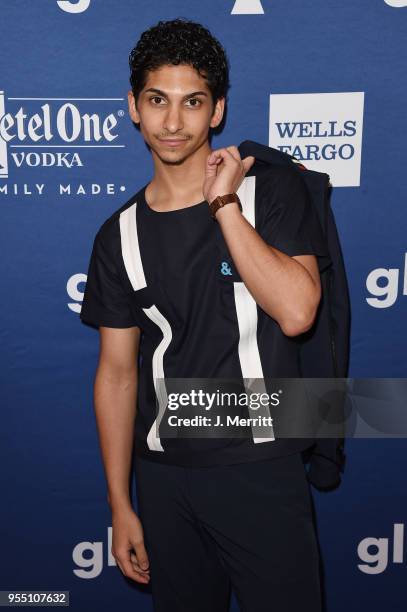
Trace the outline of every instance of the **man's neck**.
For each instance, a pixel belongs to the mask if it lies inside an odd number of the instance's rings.
[[[152,208],[159,210],[167,210],[186,207],[204,200],[203,191],[203,185],[205,177],[205,170],[207,157],[212,151],[207,140],[205,144],[198,149],[191,155],[180,165],[165,164],[154,152],[152,152],[154,164],[154,174],[152,179],[148,185],[145,195],[148,203]]]

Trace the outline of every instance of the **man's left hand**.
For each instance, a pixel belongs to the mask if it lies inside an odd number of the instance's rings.
[[[203,194],[206,201],[210,203],[218,196],[227,195],[225,194],[236,192],[243,180],[246,174],[255,161],[255,157],[249,156],[242,160],[238,149],[235,145],[215,150],[208,156],[206,166],[205,178],[203,188]]]

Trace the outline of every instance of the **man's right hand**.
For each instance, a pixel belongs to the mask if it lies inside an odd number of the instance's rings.
[[[144,535],[142,525],[136,513],[131,509],[121,509],[112,511],[112,545],[111,552],[123,574],[127,577],[131,578],[137,582],[147,584],[150,579],[149,559],[144,544]]]

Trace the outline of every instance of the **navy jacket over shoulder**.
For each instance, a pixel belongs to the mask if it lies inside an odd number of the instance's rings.
[[[301,335],[301,367],[303,378],[346,378],[348,374],[350,321],[350,300],[343,258],[334,216],[329,200],[332,187],[330,183],[328,174],[309,170],[297,160],[289,155],[274,148],[246,139],[238,147],[242,159],[250,155],[255,157],[255,162],[247,175],[252,175],[265,165],[289,165],[297,170],[304,180],[312,202],[316,209],[324,232],[332,264],[321,271],[321,279],[322,297],[316,321],[311,330]],[[344,447],[344,438],[317,438],[309,456],[310,465],[307,478],[318,489],[333,488],[341,482],[340,474],[344,469],[345,460]]]

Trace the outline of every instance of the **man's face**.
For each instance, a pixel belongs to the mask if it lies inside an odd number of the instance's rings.
[[[210,91],[204,78],[199,76],[198,72],[190,65],[165,65],[154,71],[149,71],[147,81],[139,96],[136,109],[133,93],[129,92],[128,96],[130,116],[134,122],[139,124],[144,139],[161,161],[170,164],[180,164],[203,144],[207,141],[209,128],[215,127],[221,122],[224,109],[224,98],[218,100],[214,109]],[[164,140],[181,140],[176,145]]]

